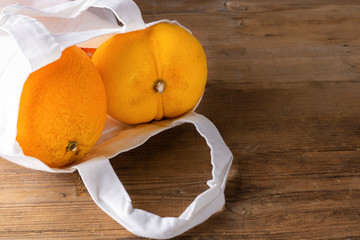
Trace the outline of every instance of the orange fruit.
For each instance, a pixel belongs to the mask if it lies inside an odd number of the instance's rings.
[[[84,157],[92,148],[100,136],[104,127],[106,119],[106,98],[104,86],[101,77],[96,68],[89,58],[79,47],[74,46],[64,50],[60,59],[57,60],[30,74],[24,85],[20,101],[17,128],[17,139],[25,155],[36,157],[51,167],[61,167],[72,163]]]
[[[91,59],[93,55],[96,49],[97,48],[81,48]]]
[[[179,26],[166,23],[160,23],[146,29],[113,36],[101,45],[95,52],[92,58],[102,77],[105,86],[107,97],[108,114],[120,121],[130,124],[143,123],[164,118],[173,118],[181,115],[195,107],[202,95],[206,84],[207,74],[206,56],[200,43],[191,33]]]

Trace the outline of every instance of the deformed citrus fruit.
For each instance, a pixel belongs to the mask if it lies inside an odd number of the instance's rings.
[[[191,33],[179,26],[167,23],[159,23],[146,29],[113,36],[101,45],[95,52],[92,59],[101,74],[106,89],[108,109],[108,114],[120,121],[131,124],[143,123],[164,118],[171,118],[179,116],[192,109],[201,98],[206,84],[207,74],[206,56],[200,43]]]
[[[106,120],[106,98],[104,86],[99,73],[94,65],[86,54],[79,48],[74,46],[64,50],[61,57],[57,60],[32,73],[28,78],[24,85],[20,101],[17,128],[17,139],[25,155],[36,157],[51,167],[61,167],[72,163],[79,159],[83,158],[93,147],[101,134]]]

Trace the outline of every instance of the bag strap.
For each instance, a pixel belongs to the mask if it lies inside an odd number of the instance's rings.
[[[233,157],[230,151],[224,142],[215,126],[208,119],[201,115],[196,113],[192,113],[174,122],[174,126],[185,123],[193,123],[201,136],[205,138],[207,143],[211,150],[211,162],[213,167],[212,174],[213,179],[207,182],[209,189],[199,195],[178,218],[172,217],[161,218],[160,216],[138,209],[132,207],[131,200],[124,187],[114,171],[108,159],[103,157],[84,162],[76,166],[90,195],[99,207],[115,220],[131,232],[137,235],[149,238],[162,239],[170,238],[178,235],[201,223],[207,219],[213,214],[221,209],[225,202],[224,192],[226,181]],[[164,128],[169,128],[165,125]]]
[[[96,0],[93,4],[94,7],[106,8],[112,10],[116,16],[123,24],[123,32],[126,32],[133,31],[145,28],[145,24],[142,17],[140,9],[138,7],[134,1],[130,0]]]
[[[17,14],[21,14],[30,16],[47,17],[70,18],[74,18],[78,17],[81,13],[91,7],[101,8],[105,8],[110,10],[114,12],[115,16],[123,23],[126,28],[135,29],[140,28],[145,25],[141,15],[141,11],[133,0],[82,0],[72,1],[68,0],[56,5],[41,9],[37,9],[19,4],[15,4],[4,7],[2,10],[3,13]]]
[[[40,22],[33,18],[27,16],[21,15],[15,15],[3,13],[4,14],[0,14],[0,28],[9,34],[14,39],[21,51],[28,61],[33,71],[34,71],[49,63],[54,61],[60,57],[62,51],[60,46],[50,32]]]
[[[2,9],[2,12],[6,14],[21,14],[33,17],[47,17],[70,18],[76,18],[83,12],[87,10],[91,7],[93,7],[92,12],[99,13],[103,9],[107,9],[111,10],[119,21],[123,24],[122,27],[106,28],[97,29],[81,32],[53,33],[53,38],[60,46],[61,50],[63,50],[67,47],[81,43],[90,39],[114,33],[121,33],[144,29],[146,26],[142,18],[140,10],[133,0],[80,0],[78,1],[69,1],[53,6],[41,9],[36,9],[19,4],[10,5]],[[33,22],[38,20],[33,19]]]

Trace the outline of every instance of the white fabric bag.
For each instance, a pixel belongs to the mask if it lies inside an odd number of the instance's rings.
[[[71,172],[78,170],[88,191],[95,202],[100,208],[129,231],[140,236],[159,239],[167,239],[178,235],[203,222],[213,214],[221,209],[225,202],[224,193],[226,180],[232,161],[232,155],[215,126],[205,117],[192,111],[176,119],[156,121],[147,124],[135,125],[127,125],[119,122],[109,117],[102,135],[94,148],[84,160],[62,169],[49,168],[38,159],[24,155],[19,145],[16,141],[16,131],[19,103],[23,85],[30,73],[58,59],[64,49],[75,44],[84,47],[97,47],[113,34],[143,29],[158,22],[145,24],[142,19],[140,11],[135,3],[130,0],[55,0],[51,1],[43,0],[1,0],[0,6],[0,156],[23,167],[50,172]],[[133,149],[145,142],[152,136],[183,123],[192,123],[211,149],[212,179],[207,182],[209,189],[199,195],[178,218],[170,217],[162,218],[154,214],[132,207],[131,200],[124,187],[115,173],[108,159],[113,157],[120,153]],[[123,26],[117,25],[117,19],[122,22]],[[173,20],[172,24],[179,24]]]

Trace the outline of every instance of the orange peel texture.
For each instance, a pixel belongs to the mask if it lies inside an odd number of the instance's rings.
[[[104,86],[99,73],[90,59],[80,48],[74,46],[64,50],[60,59],[57,60],[32,73],[28,78],[24,85],[20,101],[17,128],[17,139],[25,155],[36,157],[51,167],[62,167],[71,164],[87,155],[93,147],[102,133],[106,119],[106,98]]]

